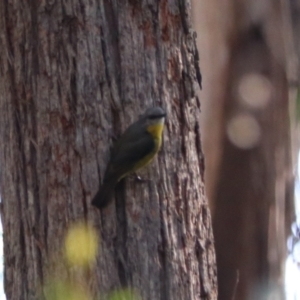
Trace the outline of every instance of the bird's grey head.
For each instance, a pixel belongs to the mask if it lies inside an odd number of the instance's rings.
[[[160,107],[153,107],[155,108],[150,108],[146,110],[146,111],[142,116],[143,119],[146,119],[148,125],[150,125],[160,123],[164,123],[164,122],[166,115],[165,111]]]

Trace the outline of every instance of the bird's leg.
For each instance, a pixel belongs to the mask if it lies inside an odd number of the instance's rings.
[[[144,179],[137,173],[134,173],[135,179],[135,180],[139,182],[143,182],[146,180],[142,180]]]
[[[151,179],[146,179],[142,178],[139,174],[135,172],[134,174],[135,176],[135,180],[139,182],[140,183],[146,183],[151,181]]]
[[[135,172],[131,174],[130,173],[129,177],[140,183],[143,183],[151,181],[147,179],[143,179],[138,173]]]

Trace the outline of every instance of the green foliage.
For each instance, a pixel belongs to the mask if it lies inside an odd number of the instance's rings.
[[[88,300],[90,299],[88,295],[82,290],[76,287],[71,285],[67,282],[59,281],[54,281],[45,286],[44,288],[44,292],[46,300]]]
[[[141,300],[141,298],[131,289],[121,289],[123,290],[118,290],[113,292],[109,295],[108,300]]]

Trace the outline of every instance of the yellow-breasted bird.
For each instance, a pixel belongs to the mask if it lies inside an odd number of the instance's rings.
[[[108,205],[112,197],[114,189],[118,182],[127,175],[145,166],[150,162],[160,149],[162,141],[162,135],[166,113],[161,107],[149,108],[134,124],[130,125],[113,147],[110,159],[104,177],[102,185],[92,201],[93,205],[100,209]]]

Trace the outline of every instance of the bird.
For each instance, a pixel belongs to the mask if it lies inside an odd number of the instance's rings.
[[[140,116],[138,120],[129,126],[116,142],[113,147],[110,158],[104,176],[103,182],[98,191],[92,200],[91,204],[99,209],[106,207],[110,202],[112,198],[114,190],[118,182],[126,176],[149,164],[160,149],[162,142],[162,136],[166,114],[164,110],[160,107],[154,107],[146,110],[145,113]]]

